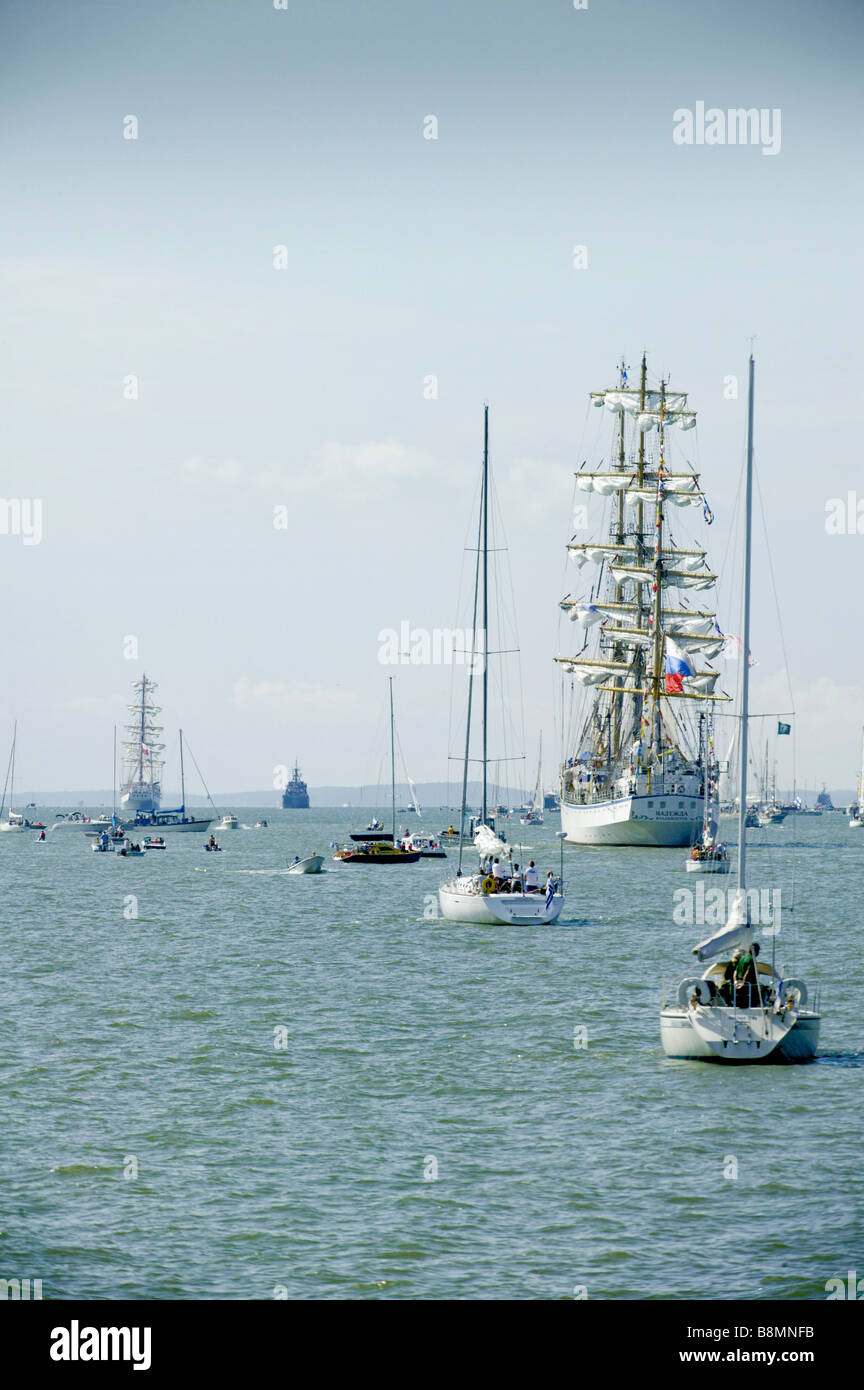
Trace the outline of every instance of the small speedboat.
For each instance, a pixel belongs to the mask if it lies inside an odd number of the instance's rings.
[[[313,853],[313,854],[302,859],[296,856],[293,862],[290,864],[288,872],[297,875],[321,874],[324,860],[324,856]]]
[[[131,857],[143,857],[145,852],[144,848],[139,844],[126,840],[122,846],[116,851],[120,856]]]
[[[165,840],[161,837],[150,837],[144,839],[143,846],[145,850],[165,850],[167,847]]]
[[[256,821],[255,828],[268,828],[268,821],[265,819]]]
[[[218,827],[222,830],[236,830],[240,827],[237,817],[232,813],[227,813],[223,815]]]

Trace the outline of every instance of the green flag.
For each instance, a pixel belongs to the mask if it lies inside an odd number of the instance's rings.
[[[791,725],[778,721],[777,734],[780,735],[789,735],[791,732]]]

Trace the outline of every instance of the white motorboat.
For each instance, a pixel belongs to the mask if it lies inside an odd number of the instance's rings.
[[[421,858],[432,858],[443,859],[447,857],[446,851],[440,843],[431,837],[415,834],[405,834],[400,841],[401,847],[406,851],[419,853]]]
[[[158,851],[167,849],[167,845],[165,841],[162,837],[149,837],[144,839],[142,847],[146,850]]]
[[[442,917],[455,922],[486,924],[540,925],[556,922],[563,906],[563,888],[554,881],[533,891],[523,891],[526,879],[517,873],[512,858],[513,848],[497,835],[488,823],[488,769],[487,746],[489,594],[488,585],[489,532],[488,525],[490,487],[488,416],[488,405],[484,410],[484,442],[480,516],[480,540],[474,590],[474,614],[481,614],[481,625],[471,641],[476,644],[469,663],[469,686],[460,819],[458,834],[459,853],[456,874],[439,887],[438,898]],[[479,871],[464,875],[462,870],[467,804],[467,789],[471,744],[471,715],[477,653],[481,653],[481,723],[482,735],[480,824],[475,829],[474,842],[480,860]],[[495,868],[501,874],[501,861],[506,861],[509,871],[498,877]],[[482,600],[480,604],[482,571]]]
[[[91,834],[100,832],[104,829],[110,830],[112,826],[112,818],[106,814],[93,818],[87,817],[81,812],[75,811],[55,822],[51,827],[51,832],[64,831],[76,831]]]
[[[232,813],[226,813],[223,816],[217,828],[221,830],[237,830],[239,826],[238,818]]]
[[[759,959],[760,946],[754,939],[746,881],[747,790],[749,690],[749,661],[740,661],[740,755],[739,836],[737,888],[726,924],[693,948],[699,962],[712,962],[700,975],[686,975],[679,983],[673,999],[663,1001],[660,1017],[661,1042],[667,1057],[730,1064],[809,1061],[816,1055],[821,1017],[818,1006],[809,1009],[806,983]],[[751,354],[749,370],[744,563],[744,602],[742,652],[750,651],[750,586],[753,478],[753,397],[754,363]]]
[[[313,853],[313,854],[302,859],[296,857],[289,867],[288,872],[292,874],[305,875],[319,874],[323,872],[322,868],[324,860],[324,856]]]

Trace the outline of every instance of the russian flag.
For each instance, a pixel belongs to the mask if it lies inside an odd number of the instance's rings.
[[[665,644],[665,693],[683,693],[683,678],[694,675],[693,668],[686,654],[672,639],[667,636]]]

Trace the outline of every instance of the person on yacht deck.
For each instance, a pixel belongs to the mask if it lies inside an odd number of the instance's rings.
[[[524,877],[524,886],[526,892],[539,892],[538,872],[532,860],[525,872]]]

